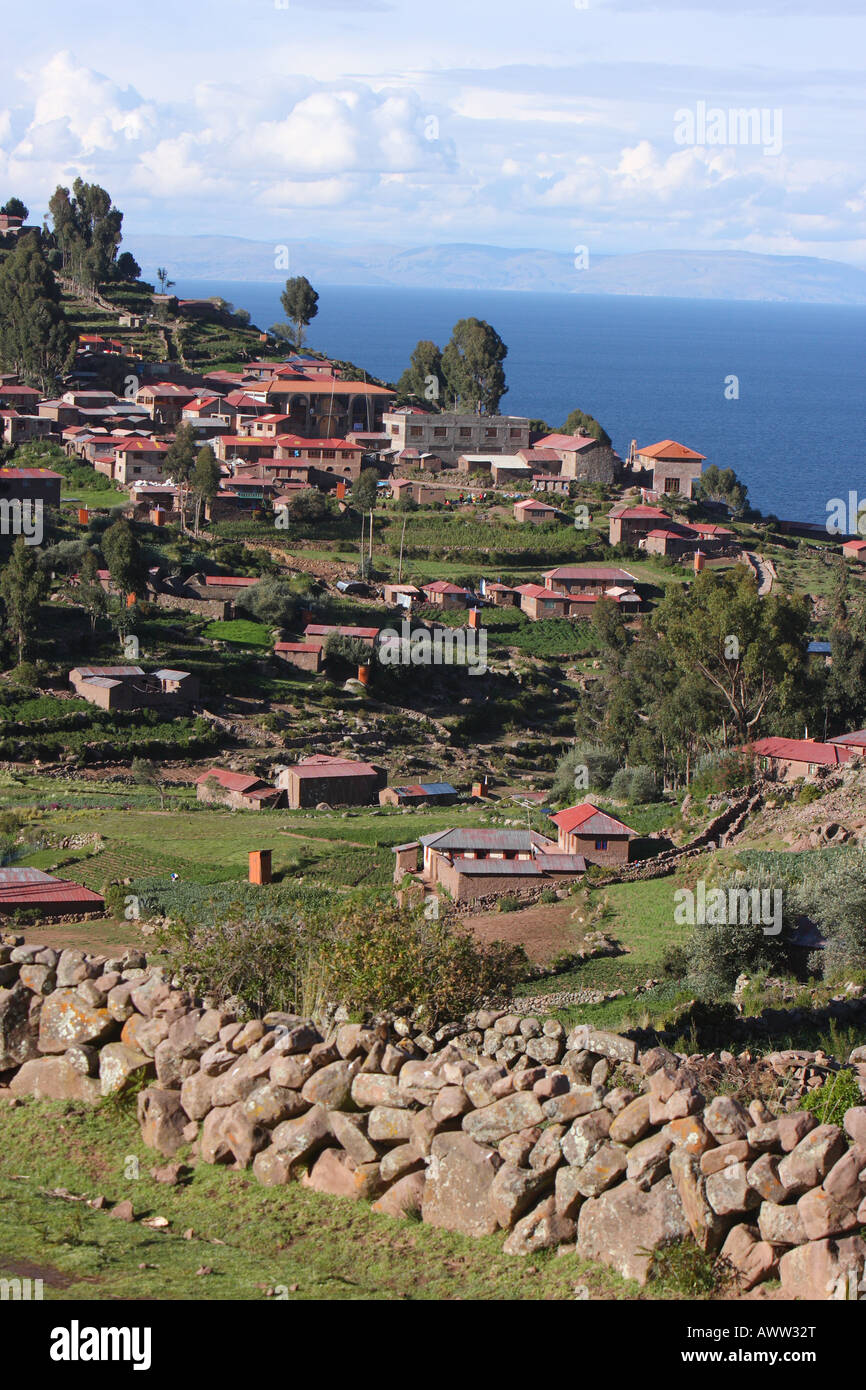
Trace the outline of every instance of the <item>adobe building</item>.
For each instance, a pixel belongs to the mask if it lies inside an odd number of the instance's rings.
[[[590,862],[601,864],[621,864],[629,861],[631,842],[637,839],[638,833],[614,817],[601,811],[589,801],[560,812],[550,818],[557,827],[559,849],[565,853],[582,854]]]
[[[291,809],[314,808],[322,803],[332,806],[377,804],[379,790],[384,780],[379,770],[370,764],[350,759],[323,755],[314,755],[279,771],[276,785],[287,794],[288,805]]]

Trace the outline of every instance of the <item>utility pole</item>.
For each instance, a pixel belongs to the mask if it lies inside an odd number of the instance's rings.
[[[370,515],[369,553],[370,568],[372,569],[373,547],[373,511],[371,508]]]

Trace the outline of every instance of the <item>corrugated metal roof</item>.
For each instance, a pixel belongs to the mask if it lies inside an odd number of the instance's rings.
[[[505,876],[522,877],[526,876],[541,877],[541,871],[536,860],[531,859],[517,860],[476,859],[454,856],[454,867],[461,873],[471,876]]]
[[[852,749],[839,745],[835,742],[827,743],[778,737],[770,737],[755,741],[751,746],[751,751],[758,755],[812,764],[829,765],[837,765],[848,761],[854,754]]]
[[[476,829],[456,828],[437,832],[421,837],[421,843],[443,851],[479,850],[508,851],[528,853],[534,848],[543,849],[547,845],[554,845],[553,841],[535,832],[522,829],[498,829],[482,828]]]
[[[50,875],[38,869],[29,867],[6,867],[0,869],[0,885],[27,883],[46,883],[54,881]]]

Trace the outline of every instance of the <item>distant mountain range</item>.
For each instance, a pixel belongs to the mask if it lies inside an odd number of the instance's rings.
[[[856,305],[866,304],[866,271],[841,262],[801,256],[774,256],[736,251],[655,251],[592,257],[586,269],[576,269],[574,255],[535,249],[512,249],[481,244],[461,243],[411,248],[381,244],[343,245],[304,240],[283,243],[288,248],[290,269],[276,268],[278,249],[273,243],[228,236],[131,235],[124,244],[135,254],[148,278],[153,278],[157,266],[165,266],[173,279],[281,282],[290,274],[304,274],[315,284],[451,289],[500,290]]]

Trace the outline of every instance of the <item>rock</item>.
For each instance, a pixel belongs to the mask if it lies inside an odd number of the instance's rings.
[[[731,1229],[720,1252],[721,1258],[735,1270],[741,1288],[746,1291],[767,1280],[776,1276],[778,1265],[777,1254],[772,1245],[760,1239],[757,1229],[745,1224],[738,1224]]]
[[[153,1058],[159,1043],[167,1039],[170,1025],[167,1019],[162,1017],[147,1018],[135,1013],[124,1023],[121,1032],[121,1042]]]
[[[252,1167],[253,1174],[259,1183],[269,1187],[286,1185],[292,1178],[292,1160],[287,1153],[278,1150],[272,1145],[259,1151],[255,1156]]]
[[[626,1174],[627,1179],[642,1188],[649,1188],[669,1171],[669,1156],[674,1146],[672,1138],[666,1132],[662,1131],[637,1142],[628,1152]]]
[[[408,1213],[421,1212],[426,1182],[426,1175],[422,1170],[405,1175],[396,1182],[371,1205],[373,1211],[395,1218],[405,1217]]]
[[[182,1180],[191,1173],[191,1169],[183,1163],[176,1162],[152,1168],[150,1172],[152,1179],[158,1183],[170,1186],[177,1186],[181,1184]]]
[[[855,1235],[836,1240],[832,1239],[809,1242],[782,1254],[779,1264],[782,1291],[786,1298],[816,1301],[832,1298],[842,1284],[843,1292],[852,1271],[855,1288],[861,1277],[866,1253],[866,1242]]]
[[[218,1107],[211,1110],[205,1118],[201,1131],[199,1152],[203,1161],[211,1164],[228,1163],[234,1156],[230,1145],[222,1133],[222,1126],[230,1111],[230,1107]]]
[[[843,1132],[835,1125],[819,1125],[808,1133],[781,1161],[778,1171],[779,1179],[793,1195],[800,1195],[809,1189],[820,1185],[838,1159],[845,1153],[847,1147]]]
[[[704,1124],[719,1144],[725,1144],[732,1140],[743,1139],[752,1126],[751,1118],[745,1108],[732,1097],[722,1095],[714,1098],[706,1107],[704,1114]]]
[[[307,1055],[290,1056],[286,1057],[280,1055],[273,1058],[270,1069],[270,1078],[273,1083],[288,1089],[300,1091],[314,1073],[314,1066]]]
[[[270,1069],[270,1061],[267,1055],[257,1058],[246,1054],[235,1060],[234,1064],[216,1078],[212,1090],[212,1103],[216,1106],[231,1106],[246,1099],[258,1086],[267,1081]]]
[[[564,1053],[564,1045],[560,1038],[542,1036],[531,1038],[526,1044],[526,1055],[537,1062],[547,1065],[555,1064]]]
[[[302,1090],[303,1098],[312,1105],[319,1105],[328,1110],[341,1110],[346,1108],[350,1102],[354,1075],[351,1063],[341,1060],[327,1065],[315,1072],[305,1084]]]
[[[438,1091],[432,1106],[433,1119],[438,1123],[459,1119],[471,1109],[471,1102],[462,1086],[448,1085]]]
[[[203,1015],[202,1010],[192,1009],[175,1020],[170,1026],[166,1041],[176,1056],[183,1059],[199,1059],[208,1046],[207,1041],[198,1029]]]
[[[92,1043],[101,1044],[116,1034],[118,1024],[106,1008],[87,1005],[73,989],[57,989],[45,999],[40,1016],[38,1047],[40,1052],[50,1054],[62,1053],[73,1043]]]
[[[180,1092],[148,1086],[137,1098],[137,1116],[143,1143],[166,1157],[171,1157],[185,1144],[184,1129],[187,1123],[187,1115],[183,1109]]]
[[[771,1152],[778,1149],[781,1145],[778,1121],[773,1121],[754,1126],[747,1132],[746,1141],[754,1153],[758,1154]]]
[[[817,1120],[809,1111],[800,1111],[780,1116],[777,1122],[780,1143],[782,1148],[786,1153],[792,1151],[811,1131],[817,1127]]]
[[[333,1148],[326,1148],[315,1161],[310,1170],[302,1179],[303,1185],[316,1191],[350,1198],[354,1200],[367,1199],[376,1196],[381,1189],[381,1180],[377,1163],[355,1165],[344,1151]]]
[[[557,1213],[554,1198],[549,1197],[538,1205],[530,1214],[522,1218],[503,1244],[504,1254],[526,1256],[542,1250],[552,1248],[574,1238],[575,1226],[571,1219]]]
[[[567,1165],[558,1169],[555,1175],[555,1200],[556,1210],[559,1215],[575,1219],[582,1205],[586,1199],[579,1186],[580,1173],[577,1168]]]
[[[413,1144],[409,1142],[387,1151],[381,1159],[380,1166],[380,1173],[383,1182],[390,1185],[407,1174],[424,1168],[424,1159],[418,1153]]]
[[[774,1245],[800,1245],[808,1239],[797,1206],[764,1201],[761,1205],[758,1214],[758,1224],[761,1236],[765,1240]]]
[[[303,1162],[320,1149],[332,1138],[331,1113],[319,1106],[313,1106],[304,1116],[280,1123],[271,1133],[271,1140],[275,1149],[283,1154],[291,1165]]]
[[[717,1214],[721,1217],[744,1213],[758,1206],[760,1202],[759,1193],[747,1182],[747,1164],[743,1162],[729,1164],[705,1177],[705,1192],[710,1205]]]
[[[47,995],[54,989],[56,982],[56,975],[54,969],[47,964],[21,965],[18,977],[21,985],[32,993],[43,995]]]
[[[855,1211],[866,1192],[866,1149],[858,1145],[846,1153],[838,1160],[824,1180],[822,1185],[827,1194],[843,1204]]]
[[[305,1113],[310,1107],[298,1091],[276,1085],[269,1081],[260,1081],[241,1103],[245,1114],[253,1121],[268,1128]]]
[[[528,1156],[528,1166],[535,1171],[553,1172],[562,1161],[561,1141],[566,1129],[565,1125],[559,1124],[552,1124],[543,1130]]]
[[[575,1118],[600,1109],[605,1097],[602,1088],[591,1086],[574,1086],[568,1092],[545,1101],[542,1107],[544,1118],[556,1122],[569,1122]]]
[[[541,1105],[531,1091],[513,1094],[464,1116],[462,1123],[463,1130],[481,1144],[496,1143],[507,1135],[515,1133],[529,1126],[542,1123],[546,1116]]]
[[[487,1106],[513,1091],[513,1082],[507,1067],[490,1067],[467,1075],[464,1081],[464,1088],[473,1106],[480,1108]]]
[[[31,996],[23,986],[16,984],[10,989],[0,988],[0,1074],[39,1056],[37,1024],[30,1017]]]
[[[578,1189],[585,1197],[597,1197],[620,1180],[626,1172],[627,1154],[622,1150],[608,1143],[604,1143],[580,1170],[577,1183]]]
[[[367,1134],[372,1141],[392,1144],[406,1142],[415,1137],[414,1127],[415,1114],[408,1110],[383,1106],[376,1106],[369,1113],[367,1119]]]
[[[101,1049],[99,1056],[99,1071],[101,1094],[106,1096],[123,1089],[127,1083],[151,1077],[155,1074],[154,1064],[149,1057],[122,1042],[108,1044]]]
[[[705,1152],[700,1159],[701,1172],[705,1176],[715,1173],[731,1164],[743,1162],[747,1163],[753,1156],[749,1145],[746,1140],[740,1139],[727,1142]]]
[[[336,1140],[356,1164],[361,1164],[377,1162],[380,1156],[379,1151],[368,1138],[366,1131],[366,1116],[348,1114],[334,1110],[331,1114],[331,1129]]]
[[[669,1160],[671,1175],[678,1193],[687,1223],[695,1241],[702,1250],[712,1254],[718,1251],[725,1236],[729,1223],[716,1212],[709,1202],[706,1190],[706,1178],[702,1175],[697,1155],[690,1153],[683,1145],[672,1150]]]
[[[26,1060],[12,1078],[9,1089],[13,1096],[31,1095],[38,1100],[77,1100],[95,1104],[102,1097],[98,1080],[83,1075],[61,1057],[46,1057]]]
[[[542,1136],[544,1132],[540,1126],[534,1126],[513,1135],[506,1136],[498,1145],[498,1150],[504,1161],[519,1167],[525,1168],[529,1166],[529,1157]]]
[[[243,1168],[249,1168],[256,1154],[269,1145],[271,1136],[268,1130],[245,1111],[243,1102],[238,1102],[228,1108],[223,1118],[220,1128],[221,1139],[228,1145],[237,1164]]]
[[[131,1200],[125,1199],[115,1205],[108,1213],[109,1217],[129,1223],[133,1222],[135,1218],[133,1204]]]
[[[561,1141],[561,1151],[567,1163],[579,1167],[583,1167],[608,1138],[613,1118],[608,1110],[602,1109],[576,1119]]]
[[[866,1149],[866,1106],[851,1107],[846,1113],[844,1120],[844,1129],[856,1145],[862,1149]]]
[[[797,1202],[797,1209],[808,1240],[821,1240],[831,1236],[843,1235],[858,1229],[860,1224],[858,1219],[856,1206],[847,1205],[830,1194],[822,1187],[817,1187],[803,1194]]]
[[[663,1131],[671,1137],[675,1146],[699,1158],[715,1145],[715,1141],[698,1116],[688,1116],[668,1122]]]
[[[63,1055],[63,1060],[75,1070],[86,1076],[97,1076],[99,1071],[99,1049],[83,1044],[73,1044]]]
[[[791,1194],[779,1178],[778,1173],[780,1158],[765,1152],[748,1169],[747,1180],[763,1200],[778,1204],[784,1203]]]
[[[498,1222],[489,1204],[489,1192],[502,1159],[492,1147],[476,1142],[467,1132],[439,1133],[433,1140],[422,1206],[423,1220],[428,1224],[470,1235],[491,1235],[497,1228]]]
[[[641,1095],[629,1103],[614,1119],[610,1128],[610,1137],[612,1141],[629,1145],[635,1144],[646,1136],[650,1129],[650,1099],[648,1095]]]
[[[197,1059],[182,1057],[174,1051],[169,1039],[164,1039],[155,1049],[153,1059],[159,1084],[170,1089],[178,1089],[186,1078],[196,1073],[199,1069]]]
[[[351,1099],[358,1108],[370,1108],[378,1106],[386,1106],[390,1108],[407,1109],[414,1104],[407,1085],[403,1084],[408,1068],[425,1064],[406,1062],[398,1076],[358,1073],[351,1084]]]
[[[637,1045],[630,1039],[585,1025],[578,1025],[568,1037],[566,1045],[569,1050],[582,1049],[618,1062],[634,1063],[637,1058]]]
[[[488,1201],[500,1227],[508,1229],[531,1207],[541,1193],[553,1186],[553,1171],[532,1170],[505,1163],[497,1170],[489,1191]]]
[[[646,1192],[626,1181],[597,1197],[586,1201],[580,1209],[577,1232],[579,1257],[596,1260],[616,1270],[624,1277],[645,1284],[651,1260],[651,1251],[687,1235],[689,1226],[672,1177],[667,1176]],[[689,1155],[682,1155],[689,1162]]]
[[[190,1120],[202,1120],[213,1107],[213,1092],[218,1078],[199,1071],[184,1079],[180,1088],[181,1103],[186,1114]]]
[[[133,982],[125,981],[110,990],[105,1000],[105,1004],[111,1017],[117,1022],[123,1024],[135,1013],[131,998]]]

